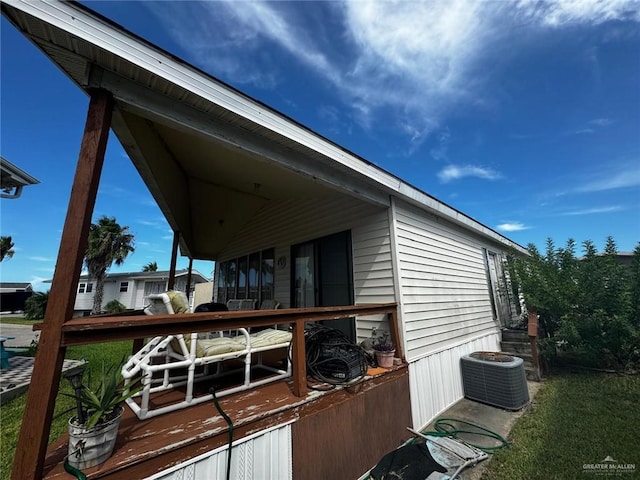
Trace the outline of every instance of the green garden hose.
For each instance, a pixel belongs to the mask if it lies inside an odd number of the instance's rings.
[[[471,446],[488,453],[493,453],[503,448],[509,448],[509,444],[507,440],[497,433],[485,427],[466,420],[454,418],[441,417],[435,422],[433,431],[423,431],[422,434],[437,437],[450,437],[458,439]],[[465,434],[491,438],[499,442],[496,446],[484,446],[472,443],[464,439],[460,438],[460,434]],[[457,425],[464,426],[461,428]]]
[[[64,463],[64,470],[68,473],[75,476],[78,480],[87,480],[87,476],[80,470],[70,465],[68,461],[68,457],[66,457]]]

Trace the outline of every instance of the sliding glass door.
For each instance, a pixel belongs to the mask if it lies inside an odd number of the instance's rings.
[[[354,304],[351,244],[350,232],[346,231],[297,245],[292,247],[293,268],[292,297],[293,307],[335,306]],[[341,330],[351,339],[355,341],[355,323],[353,318],[347,318],[323,322],[324,325]]]

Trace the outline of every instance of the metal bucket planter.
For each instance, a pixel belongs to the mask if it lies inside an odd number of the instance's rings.
[[[122,407],[118,407],[111,419],[90,428],[86,428],[75,423],[77,417],[72,417],[69,421],[69,435],[68,458],[69,464],[74,467],[82,470],[102,463],[110,457],[113,451],[122,415],[124,411]]]

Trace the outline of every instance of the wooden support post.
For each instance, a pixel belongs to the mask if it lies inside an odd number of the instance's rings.
[[[402,343],[399,332],[398,324],[397,307],[393,311],[388,314],[388,320],[390,332],[391,340],[395,346],[396,350],[395,356],[403,361],[406,361],[404,355]]]
[[[173,290],[175,286],[175,278],[177,258],[177,254],[179,243],[179,232],[174,231],[174,235],[172,249],[169,277],[168,284],[168,290]]]
[[[532,362],[535,369],[536,380],[539,381],[541,377],[541,371],[540,360],[538,352],[537,344],[538,330],[538,313],[536,309],[530,308],[528,315],[528,334],[530,341],[531,350],[532,358]]]
[[[12,470],[12,480],[41,479],[53,413],[66,348],[61,344],[63,324],[72,317],[78,280],[88,240],[88,233],[97,193],[107,142],[113,107],[113,100],[110,94],[104,91],[91,92],[91,97],[75,175],[52,283],[42,331],[40,337]]]
[[[304,330],[304,320],[297,320],[292,325],[292,356],[293,394],[299,397],[303,397],[307,395],[308,391],[307,382],[305,345]]]
[[[192,277],[192,273],[193,259],[191,258],[190,257],[189,262],[187,276],[185,292],[188,300],[190,299],[190,294]]]

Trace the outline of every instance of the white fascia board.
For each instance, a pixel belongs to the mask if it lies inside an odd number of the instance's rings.
[[[468,227],[503,244],[514,246],[519,250],[524,250],[520,246],[463,214],[447,206],[381,169],[360,159],[294,122],[186,64],[147,44],[130,34],[117,28],[71,3],[49,0],[34,2],[26,0],[2,0],[7,4],[97,46],[185,89],[250,121],[307,147],[373,180],[381,186],[428,208],[439,211],[443,216]]]

